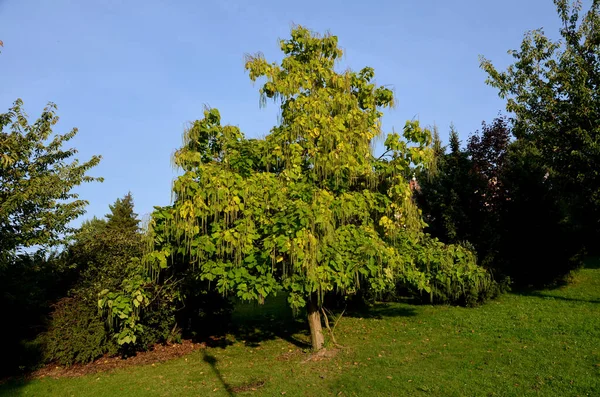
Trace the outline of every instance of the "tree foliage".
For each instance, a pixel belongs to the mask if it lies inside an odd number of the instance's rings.
[[[86,173],[100,161],[100,156],[94,156],[88,161],[81,163],[77,160],[69,161],[76,153],[76,149],[64,149],[63,145],[76,136],[77,128],[63,135],[53,133],[52,128],[58,121],[55,104],[49,104],[34,123],[30,123],[22,108],[23,102],[18,99],[8,113],[0,114],[0,254],[3,258],[1,262],[21,248],[36,246],[51,246],[63,241],[63,237],[71,231],[70,222],[83,214],[87,202],[79,199],[72,189],[84,182],[99,181]]]
[[[106,289],[119,290],[140,274],[140,259],[143,252],[144,238],[138,226],[139,221],[134,211],[133,196],[129,193],[110,206],[110,213],[103,219],[94,218],[85,222],[74,236],[66,251],[62,254],[62,260],[76,270],[76,279],[66,296],[57,302],[52,313],[48,330],[41,338],[44,344],[45,359],[65,365],[88,362],[108,353],[131,353],[136,350],[144,350],[155,343],[162,342],[167,339],[174,323],[174,308],[168,308],[152,306],[147,309],[136,325],[140,337],[125,345],[118,342],[127,337],[107,326],[105,319],[98,310],[98,294]]]
[[[521,285],[546,284],[562,279],[580,264],[583,244],[593,249],[600,235],[600,100],[597,93],[600,82],[600,0],[592,0],[590,9],[583,14],[581,4],[554,0],[562,24],[560,41],[552,41],[539,29],[527,33],[508,70],[500,72],[484,57],[480,64],[489,76],[488,81],[506,101],[511,118],[499,117],[470,136],[463,148],[457,131],[451,126],[448,147],[443,145],[436,126],[431,131],[410,120],[399,134],[382,132],[382,113],[395,105],[392,90],[376,84],[374,69],[338,70],[337,63],[343,54],[336,36],[316,34],[301,26],[293,27],[290,38],[279,42],[283,60],[271,63],[260,54],[246,56],[245,68],[252,82],[259,82],[261,106],[273,101],[280,107],[280,120],[263,139],[250,139],[237,127],[223,123],[219,110],[206,107],[202,118],[189,124],[184,133],[184,144],[172,157],[181,174],[173,183],[173,204],[155,208],[147,228],[142,231],[130,192],[115,202],[104,219],[91,219],[75,230],[71,225],[87,205],[72,190],[83,183],[101,180],[87,174],[101,159],[96,155],[84,163],[74,159],[77,150],[63,148],[77,133],[76,129],[62,135],[52,132],[57,120],[55,104],[50,103],[35,122],[30,123],[19,99],[0,119],[0,304],[7,309],[9,324],[1,334],[16,365],[30,365],[41,360],[68,365],[87,362],[106,354],[129,354],[183,336],[207,335],[216,323],[224,328],[234,300],[261,302],[283,292],[294,312],[307,315],[314,350],[325,344],[320,320],[326,304],[355,296],[372,298],[408,291],[427,303],[478,304],[502,291],[510,278]],[[383,155],[374,155],[375,143],[383,143]]]
[[[518,285],[540,287],[564,281],[572,271],[581,266],[583,256],[581,235],[578,231],[579,227],[570,220],[571,207],[566,196],[549,181],[547,168],[540,155],[539,150],[529,142],[519,139],[509,146],[501,181],[502,187],[507,193],[507,200],[503,200],[499,211],[494,265],[504,273],[509,275]]]
[[[13,256],[7,264],[0,270],[0,304],[3,309],[3,325],[0,329],[0,336],[5,343],[4,352],[5,359],[0,361],[0,375],[5,375],[18,373],[24,369],[30,369],[39,366],[43,359],[43,348],[36,340],[37,336],[45,330],[52,303],[61,298],[69,288],[71,277],[71,271],[61,263],[58,253],[35,252]]]
[[[393,94],[388,88],[374,84],[374,70],[367,67],[358,72],[337,72],[333,66],[342,54],[335,36],[318,36],[301,27],[295,27],[290,39],[279,42],[285,57],[280,64],[270,63],[260,55],[247,57],[246,67],[252,81],[264,79],[260,91],[263,103],[272,98],[281,105],[280,123],[263,140],[247,139],[237,127],[222,125],[220,113],[215,109],[205,110],[203,119],[193,122],[185,133],[185,145],[175,153],[174,161],[184,172],[173,184],[174,205],[155,210],[150,226],[155,249],[146,256],[146,263],[156,280],[173,268],[173,256],[184,259],[196,279],[210,282],[220,293],[262,302],[270,295],[286,292],[290,306],[298,311],[306,306],[314,349],[319,349],[323,342],[319,312],[325,294],[329,292],[351,295],[362,287],[380,293],[401,282],[429,292],[431,274],[419,267],[415,247],[423,236],[423,222],[412,196],[407,177],[432,159],[431,132],[421,128],[418,122],[407,122],[403,135],[392,133],[387,135],[384,154],[376,159],[371,151],[374,140],[381,135],[382,109],[393,105]],[[101,300],[101,306],[118,300],[144,303],[150,294],[133,286],[129,294],[111,293]],[[132,332],[131,316],[123,313],[122,332]],[[423,265],[428,260],[422,254]]]
[[[115,203],[109,206],[110,210],[110,214],[106,214],[106,225],[109,230],[115,229],[124,232],[138,233],[140,230],[139,225],[140,221],[137,214],[134,211],[133,197],[130,191],[122,198],[117,199]]]
[[[489,124],[483,122],[481,130],[470,136],[466,148],[461,149],[457,134],[451,131],[450,142],[452,152],[439,156],[437,172],[433,174],[428,170],[422,174],[421,188],[417,197],[428,224],[426,231],[445,242],[456,243],[474,247],[481,265],[492,270],[499,281],[507,276],[518,285],[547,285],[564,278],[579,262],[578,235],[569,221],[568,206],[562,193],[553,187],[537,149],[531,142],[521,139],[510,142],[511,132],[507,118],[499,117]]]
[[[518,139],[528,142],[536,149],[528,154],[540,157],[534,161],[544,168],[548,182],[560,195],[570,208],[567,222],[581,231],[580,238],[592,237],[591,246],[596,246],[600,228],[600,125],[600,99],[597,94],[600,81],[600,1],[593,0],[589,9],[583,14],[581,1],[571,5],[567,0],[554,0],[561,23],[560,40],[554,41],[548,38],[540,28],[527,33],[519,49],[510,52],[516,61],[504,71],[498,71],[489,60],[482,58],[481,66],[489,75],[487,83],[498,89],[499,95],[507,100],[507,110],[513,114],[513,132]]]
[[[86,162],[81,163],[74,158],[76,150],[62,147],[76,135],[76,129],[62,135],[54,133],[53,129],[58,121],[55,104],[49,104],[38,119],[31,123],[23,110],[22,100],[17,100],[8,112],[0,115],[0,304],[5,310],[4,319],[6,323],[0,335],[7,346],[5,353],[12,360],[1,363],[2,370],[11,371],[17,367],[35,364],[39,358],[40,348],[31,342],[45,327],[51,304],[64,295],[70,284],[72,269],[64,265],[55,249],[58,244],[63,243],[73,230],[70,223],[84,212],[86,202],[79,199],[73,189],[82,183],[100,180],[87,175],[88,171],[99,162],[100,157],[95,156]]]
[[[477,183],[478,179],[473,178],[472,167],[468,152],[461,148],[461,144],[458,133],[452,126],[449,136],[449,144],[450,152],[446,153],[447,148],[438,144],[439,148],[436,152],[435,169],[428,168],[421,171],[418,178],[420,187],[416,194],[416,198],[424,214],[424,218],[427,225],[426,232],[446,243],[462,244],[466,241],[472,241],[478,232],[473,224],[473,212],[478,206],[476,202],[478,198],[477,191],[481,191],[482,185]]]

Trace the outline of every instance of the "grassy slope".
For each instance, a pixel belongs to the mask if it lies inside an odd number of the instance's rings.
[[[597,265],[576,274],[574,283],[564,288],[528,294],[508,294],[479,308],[436,307],[401,304],[380,305],[366,313],[343,317],[338,326],[336,339],[345,346],[333,359],[303,363],[309,354],[302,352],[302,341],[308,340],[301,324],[292,321],[278,322],[282,311],[276,302],[261,308],[245,307],[236,314],[246,328],[238,332],[228,347],[215,347],[169,362],[72,379],[46,379],[25,383],[13,383],[0,387],[0,395],[50,396],[188,396],[267,395],[310,396],[327,395],[368,396],[466,396],[542,395],[547,396],[600,396],[600,270]],[[268,326],[264,332],[252,334],[253,324],[245,321],[258,313]],[[240,391],[239,386],[257,387],[256,391]]]

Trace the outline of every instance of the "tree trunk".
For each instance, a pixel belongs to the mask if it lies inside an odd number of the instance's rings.
[[[314,351],[319,351],[323,347],[324,339],[322,328],[320,312],[317,303],[316,297],[312,297],[307,303],[308,321],[311,335],[311,339],[312,347]]]

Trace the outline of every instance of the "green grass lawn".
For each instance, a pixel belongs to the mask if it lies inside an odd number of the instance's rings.
[[[308,337],[301,322],[294,321],[289,313],[281,309],[281,298],[261,307],[243,306],[236,313],[236,321],[245,326],[228,338],[227,346],[209,348],[169,362],[125,369],[78,378],[50,379],[9,383],[0,387],[0,395],[31,396],[212,396],[244,395],[286,396],[516,396],[529,395],[552,396],[600,396],[600,269],[597,261],[576,274],[572,284],[563,288],[524,294],[510,293],[481,307],[472,309],[442,306],[422,306],[399,303],[379,305],[367,312],[345,315],[339,323],[336,331],[338,342],[345,346],[332,358],[305,362],[309,356],[305,346]],[[262,331],[255,330],[260,324]]]

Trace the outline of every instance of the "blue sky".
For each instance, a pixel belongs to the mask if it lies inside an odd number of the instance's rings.
[[[463,140],[480,127],[482,120],[491,121],[504,107],[495,90],[484,83],[486,76],[479,68],[478,55],[483,54],[502,68],[511,62],[506,50],[518,47],[526,30],[543,27],[553,37],[557,36],[558,22],[552,0],[506,0],[499,2],[477,0],[315,1],[311,0],[294,2],[265,0],[246,1],[138,0],[0,0],[0,38],[4,43],[0,61],[2,84],[0,92],[0,112],[7,110],[16,98],[23,98],[28,115],[35,119],[48,101],[56,102],[60,119],[56,131],[65,132],[76,126],[80,134],[72,141],[82,160],[98,153],[104,158],[92,174],[106,178],[104,183],[84,186],[78,190],[83,198],[90,201],[86,218],[107,214],[109,204],[129,191],[133,193],[137,210],[142,216],[151,212],[153,206],[170,204],[172,179],[177,175],[169,159],[179,145],[186,122],[201,118],[204,104],[218,108],[225,123],[237,125],[250,137],[263,137],[277,121],[277,107],[271,103],[266,109],[259,107],[258,85],[252,85],[243,68],[244,54],[262,51],[269,60],[279,60],[278,39],[287,37],[293,22],[319,32],[329,31],[337,36],[346,54],[340,66],[356,69],[371,65],[375,70],[377,83],[394,87],[398,106],[385,114],[384,128],[401,130],[406,120],[415,117],[427,126],[436,122],[445,140],[450,122],[454,123]]]

